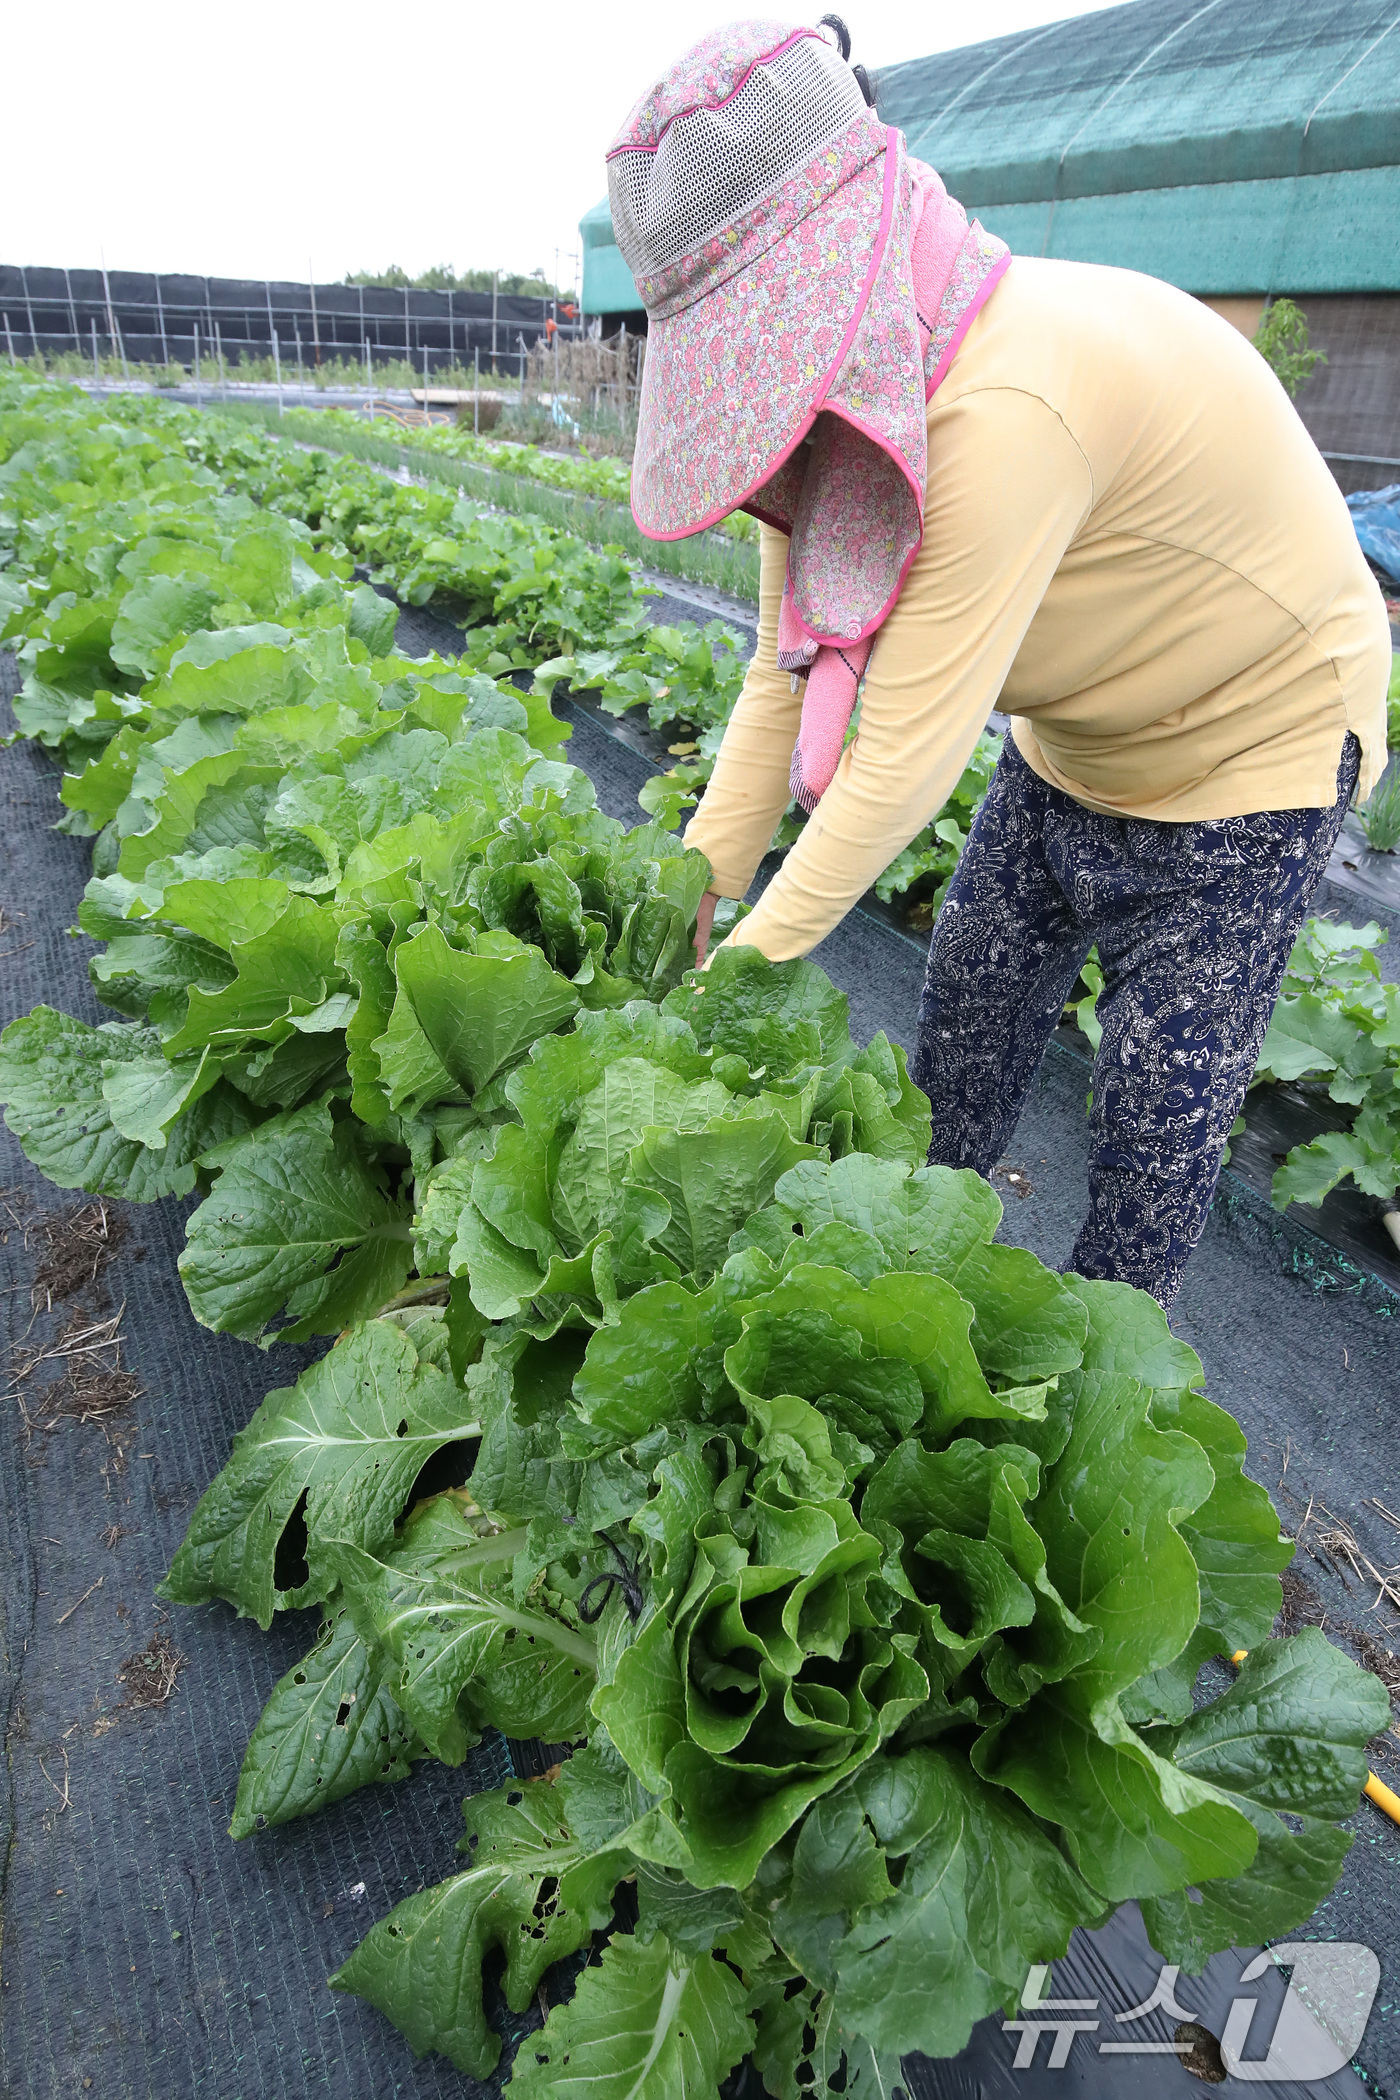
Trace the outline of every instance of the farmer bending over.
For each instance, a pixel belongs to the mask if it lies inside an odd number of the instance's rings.
[[[934,928],[912,1072],[933,1103],[933,1161],[988,1173],[1010,1137],[1036,1067],[1091,943],[1104,969],[1091,1121],[1090,1207],[1069,1263],[1080,1274],[1135,1283],[1169,1306],[1207,1216],[1225,1139],[1241,1107],[1290,949],[1354,793],[1368,794],[1385,760],[1386,615],[1335,484],[1271,370],[1234,328],[1179,290],[1129,271],[1008,255],[878,119],[859,76],[821,32],[762,19],[728,26],[693,49],[639,101],[608,154],[613,225],[650,317],[633,486],[634,516],[648,536],[678,539],[743,509],[762,524],[759,644],[688,840],[715,870],[699,927],[702,957],[717,897],[744,895],[792,792],[812,816],[753,913],[729,936],[777,961],[808,953],[947,799],[995,705],[1012,715],[1012,732]],[[859,691],[859,734],[842,748]]]

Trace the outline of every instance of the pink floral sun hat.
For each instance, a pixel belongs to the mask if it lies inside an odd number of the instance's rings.
[[[968,219],[932,171],[907,156],[901,133],[881,123],[852,70],[820,31],[763,18],[730,24],[698,43],[639,101],[607,153],[614,232],[648,313],[649,331],[632,481],[632,513],[649,538],[679,539],[741,508],[791,536],[777,661],[808,680],[802,734],[794,761],[794,791],[810,807],[831,777],[874,634],[892,607],[922,537],[927,460],[926,402],[1009,259],[1006,247]]]

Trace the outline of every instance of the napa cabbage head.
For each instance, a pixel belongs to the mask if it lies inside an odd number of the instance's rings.
[[[928,1145],[928,1104],[906,1077],[902,1053],[881,1037],[858,1053],[849,1033],[846,1001],[811,964],[771,965],[751,949],[721,950],[710,970],[652,1008],[635,1001],[615,1011],[584,1012],[569,1031],[537,1044],[503,1089],[514,1120],[445,1165],[426,1193],[418,1221],[422,1263],[468,1277],[472,1300],[487,1318],[515,1318],[533,1306],[537,1320],[596,1323],[643,1284],[682,1277],[707,1282],[726,1260],[733,1234],[769,1203],[777,1183],[793,1167],[861,1147],[913,1163]]]

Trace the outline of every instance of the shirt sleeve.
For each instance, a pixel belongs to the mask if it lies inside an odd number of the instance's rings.
[[[685,833],[685,843],[706,853],[713,870],[712,887],[722,896],[741,898],[748,888],[790,798],[790,768],[800,722],[801,695],[792,693],[790,674],[776,668],[778,617],[788,550],[788,537],[766,526],[760,528],[760,594],[757,645],[719,751],[710,783]]]
[[[963,396],[929,418],[929,468],[924,540],[893,611],[880,631],[865,681],[857,736],[842,756],[835,778],[758,904],[729,937],[731,944],[754,944],[773,962],[803,956],[826,936],[882,871],[934,816],[961,775],[1054,572],[1092,505],[1092,479],[1085,457],[1056,412],[1036,396],[1008,388],[990,388]],[[722,794],[709,827],[687,838],[717,859],[709,841],[735,850],[716,865],[716,887],[730,896],[753,871],[786,799],[786,774],[801,704],[776,668],[776,603],[760,609],[770,624],[766,666],[756,666],[730,726],[701,817],[718,783]],[[784,749],[780,798],[777,761],[779,744]]]

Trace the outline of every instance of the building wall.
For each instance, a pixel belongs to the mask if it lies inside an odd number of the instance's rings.
[[[1209,295],[1201,294],[1201,302],[1228,321],[1247,337],[1252,338],[1258,327],[1266,303],[1262,293],[1239,296]]]
[[[1345,492],[1400,482],[1400,296],[1323,296],[1301,293],[1296,299],[1308,320],[1310,347],[1326,352],[1328,363],[1317,366],[1298,393],[1296,404],[1303,420]]]
[[[1400,296],[1317,295],[1302,293],[1293,296],[1308,322],[1310,348],[1323,351],[1326,357],[1300,389],[1294,404],[1345,493],[1400,481]],[[1256,333],[1266,301],[1258,294],[1241,296],[1202,295],[1202,301],[1250,338]]]
[[[962,201],[1016,252],[1141,270],[1194,293],[1249,336],[1258,326],[1267,293],[1294,298],[1308,320],[1311,345],[1327,355],[1297,396],[1298,410],[1345,492],[1400,480],[1400,272],[1400,166],[1283,181],[1227,183],[1026,203],[986,204],[973,195]]]

